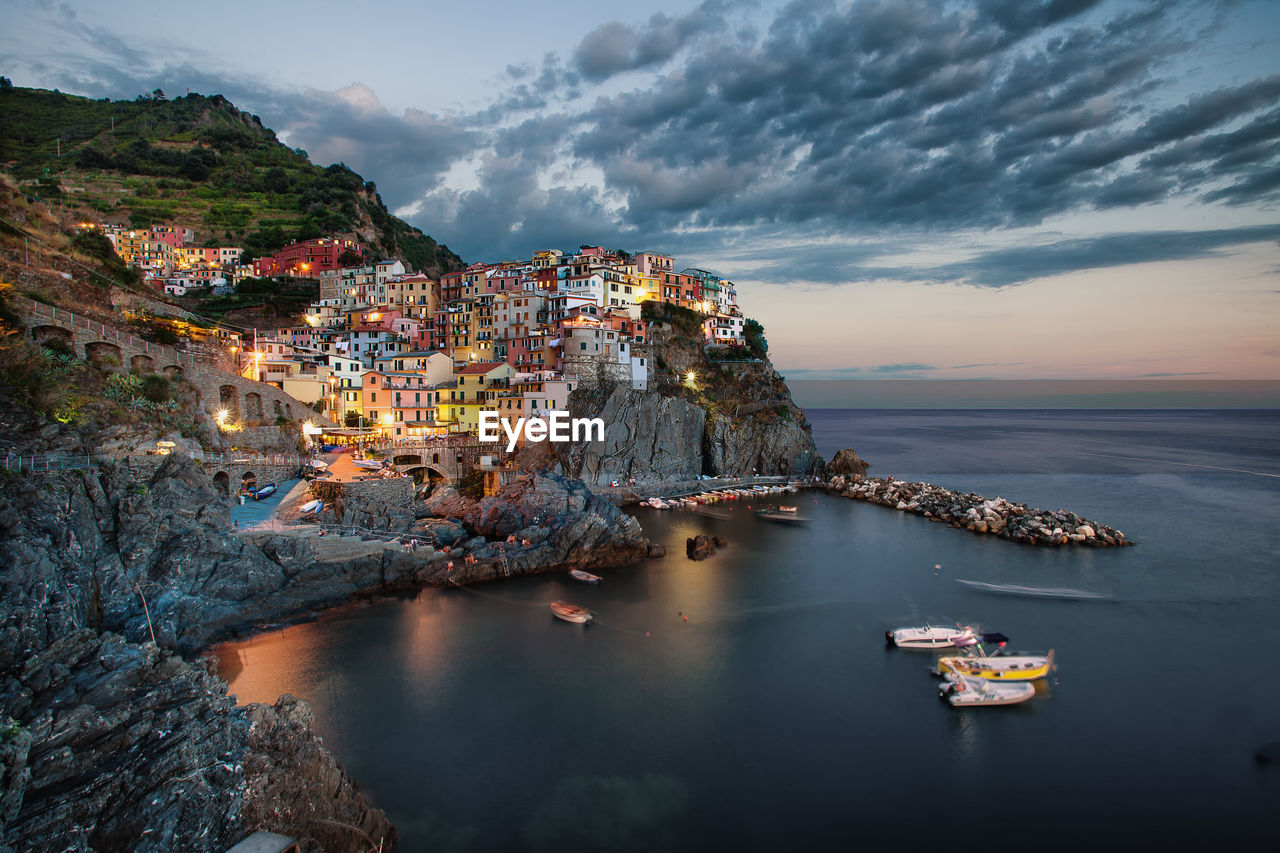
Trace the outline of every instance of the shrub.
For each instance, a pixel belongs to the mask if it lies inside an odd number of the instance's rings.
[[[161,375],[154,374],[146,376],[142,381],[141,388],[142,396],[154,403],[162,403],[169,400],[172,392],[169,380]]]

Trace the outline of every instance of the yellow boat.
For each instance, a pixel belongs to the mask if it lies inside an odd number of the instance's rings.
[[[987,655],[981,652],[971,655],[941,657],[938,662],[938,673],[944,675],[948,672],[995,681],[1030,681],[1044,678],[1053,667],[1054,651],[1050,650],[1047,655]]]

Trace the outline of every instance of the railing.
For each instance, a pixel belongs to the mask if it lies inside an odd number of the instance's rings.
[[[149,354],[153,353],[168,358],[180,365],[184,358],[192,364],[216,360],[214,355],[199,349],[184,351],[170,346],[153,343],[128,332],[121,333],[119,329],[63,309],[23,297],[15,297],[14,302],[25,304],[27,312],[34,318],[49,320],[52,324],[69,329],[74,332],[82,330],[102,341],[110,342]]]

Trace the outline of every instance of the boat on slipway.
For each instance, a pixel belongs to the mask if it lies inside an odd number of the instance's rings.
[[[264,499],[275,493],[278,487],[276,483],[271,483],[264,486],[255,488],[249,490],[249,495],[259,501]]]
[[[1010,705],[1022,703],[1032,698],[1036,691],[1034,685],[1025,682],[1015,683],[996,683],[979,678],[952,673],[939,689],[939,696],[953,707],[973,707]]]
[[[937,665],[938,673],[945,676],[949,673],[992,681],[1011,682],[1025,682],[1044,678],[1052,670],[1054,659],[1053,649],[1044,655],[1032,654],[987,654],[979,644],[971,654],[940,657]]]
[[[926,625],[917,627],[907,627],[886,631],[886,643],[902,648],[937,649],[958,648],[974,645],[980,640],[976,628],[965,626],[938,626]]]
[[[555,601],[550,604],[550,608],[555,617],[567,622],[582,624],[590,622],[594,616],[593,612],[586,608],[563,601]]]

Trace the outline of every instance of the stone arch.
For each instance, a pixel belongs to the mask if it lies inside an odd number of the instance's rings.
[[[284,407],[279,399],[272,399],[274,417],[277,419],[284,417]]]
[[[165,377],[171,381],[181,381],[184,377],[183,368],[175,363],[162,368],[162,372]]]
[[[393,456],[393,464],[398,465],[421,465],[423,462],[422,456],[418,454],[400,454]]]
[[[293,420],[293,416],[292,412],[291,405],[285,402],[285,414],[288,419]]]
[[[218,471],[212,478],[213,485],[218,492],[226,496],[230,496],[230,475],[225,471]]]
[[[120,347],[115,344],[96,340],[85,345],[85,358],[92,364],[100,366],[118,366],[122,364],[122,352]]]
[[[433,464],[439,464],[439,453],[435,451],[432,455],[431,460]]]
[[[225,384],[219,387],[219,399],[221,408],[226,409],[228,413],[227,421],[231,422],[238,422],[241,418],[238,389],[233,385]]]
[[[442,483],[449,482],[449,478],[440,470],[432,466],[420,465],[406,470],[406,473],[412,476],[415,486],[421,485],[426,482],[433,486]]]
[[[52,325],[38,325],[30,329],[32,339],[38,344],[42,344],[51,339],[57,339],[72,347],[74,346],[74,337],[71,331],[60,326]]]
[[[245,471],[241,476],[240,489],[256,487],[257,479],[256,473],[252,471]]]
[[[264,415],[262,399],[261,395],[256,392],[247,392],[245,395],[245,419],[250,422],[260,421],[264,420]]]
[[[155,363],[151,356],[144,354],[133,355],[130,361],[130,368],[132,373],[139,374],[149,374],[154,372],[155,367]]]

